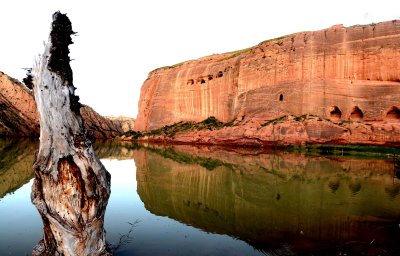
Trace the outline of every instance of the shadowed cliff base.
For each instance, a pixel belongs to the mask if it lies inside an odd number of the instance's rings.
[[[360,118],[360,112],[355,109],[354,119],[350,120],[345,120],[329,119],[310,114],[298,116],[288,115],[264,122],[260,122],[260,120],[244,120],[236,119],[226,123],[221,122],[214,117],[210,117],[200,122],[180,122],[149,131],[130,131],[117,138],[122,141],[132,141],[157,143],[178,144],[217,145],[249,147],[278,148],[284,148],[292,146],[302,146],[323,144],[340,145],[372,145],[389,147],[400,146],[400,123],[396,120],[361,122],[357,120]]]

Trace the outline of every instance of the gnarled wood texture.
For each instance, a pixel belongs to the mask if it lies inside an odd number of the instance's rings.
[[[75,89],[73,85],[68,45],[72,43],[71,36],[74,32],[67,15],[56,12],[53,16],[52,26],[49,41],[45,47],[44,54],[40,56],[32,70],[34,94],[40,118],[40,148],[34,165],[35,175],[31,198],[42,218],[44,226],[44,237],[33,250],[33,255],[108,255],[103,224],[105,211],[110,193],[110,175],[96,156],[80,115],[80,109],[79,97],[74,94]]]

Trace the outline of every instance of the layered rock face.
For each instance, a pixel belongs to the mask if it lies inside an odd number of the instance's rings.
[[[90,107],[85,105],[80,111],[86,127],[93,135],[96,138],[112,138],[122,133],[127,131],[128,128],[133,127],[134,119],[130,118],[112,119],[114,120],[102,116],[95,111]]]
[[[0,136],[23,137],[38,137],[40,132],[39,119],[35,102],[31,91],[24,85],[17,80],[12,78],[1,72],[0,73]],[[111,120],[100,115],[88,106],[83,106],[81,109],[81,114],[88,130],[92,133],[95,138],[110,138],[115,136],[126,130],[126,124],[129,120],[132,127],[135,120],[127,118],[120,120],[119,119]]]
[[[201,121],[212,115],[224,122],[235,120],[256,120],[261,123],[287,115],[299,116],[305,114],[311,114],[332,120],[348,120],[368,122],[400,120],[400,20],[394,20],[376,24],[348,27],[337,25],[324,30],[312,32],[302,32],[263,42],[256,46],[241,51],[210,56],[178,65],[152,71],[142,86],[139,104],[139,113],[135,125],[136,130],[150,130],[181,121]]]
[[[35,102],[31,93],[23,84],[1,72],[0,73],[0,135],[11,136],[15,135],[24,136],[39,136],[39,121]]]

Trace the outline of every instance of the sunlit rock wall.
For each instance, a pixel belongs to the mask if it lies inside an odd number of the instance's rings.
[[[391,119],[400,119],[400,91],[400,20],[395,20],[376,24],[348,27],[337,25],[324,30],[312,32],[302,32],[263,42],[256,46],[242,51],[210,56],[165,68],[161,68],[151,72],[142,87],[139,105],[139,113],[135,126],[136,130],[148,130],[181,121],[200,121],[210,116],[215,116],[220,120],[226,122],[236,118],[248,118],[270,120],[289,114],[297,115],[312,114],[327,118],[348,120],[353,119],[369,121]]]
[[[14,135],[19,134],[19,136],[39,136],[39,121],[35,102],[31,93],[26,87],[17,80],[12,78],[1,72],[0,73],[0,135]]]

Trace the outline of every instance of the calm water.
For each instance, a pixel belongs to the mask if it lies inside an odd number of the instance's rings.
[[[367,159],[344,157],[315,156],[311,157],[287,152],[262,153],[253,151],[224,151],[214,148],[198,148],[186,146],[176,146],[172,148],[126,146],[106,144],[96,146],[96,150],[106,168],[112,174],[111,194],[105,217],[105,226],[108,242],[117,248],[115,255],[336,255],[340,253],[368,255],[400,255],[400,182],[393,174],[393,163],[387,159]],[[0,141],[0,255],[30,255],[33,247],[42,238],[42,223],[36,208],[30,203],[30,193],[32,182],[32,165],[37,144],[26,141]]]

